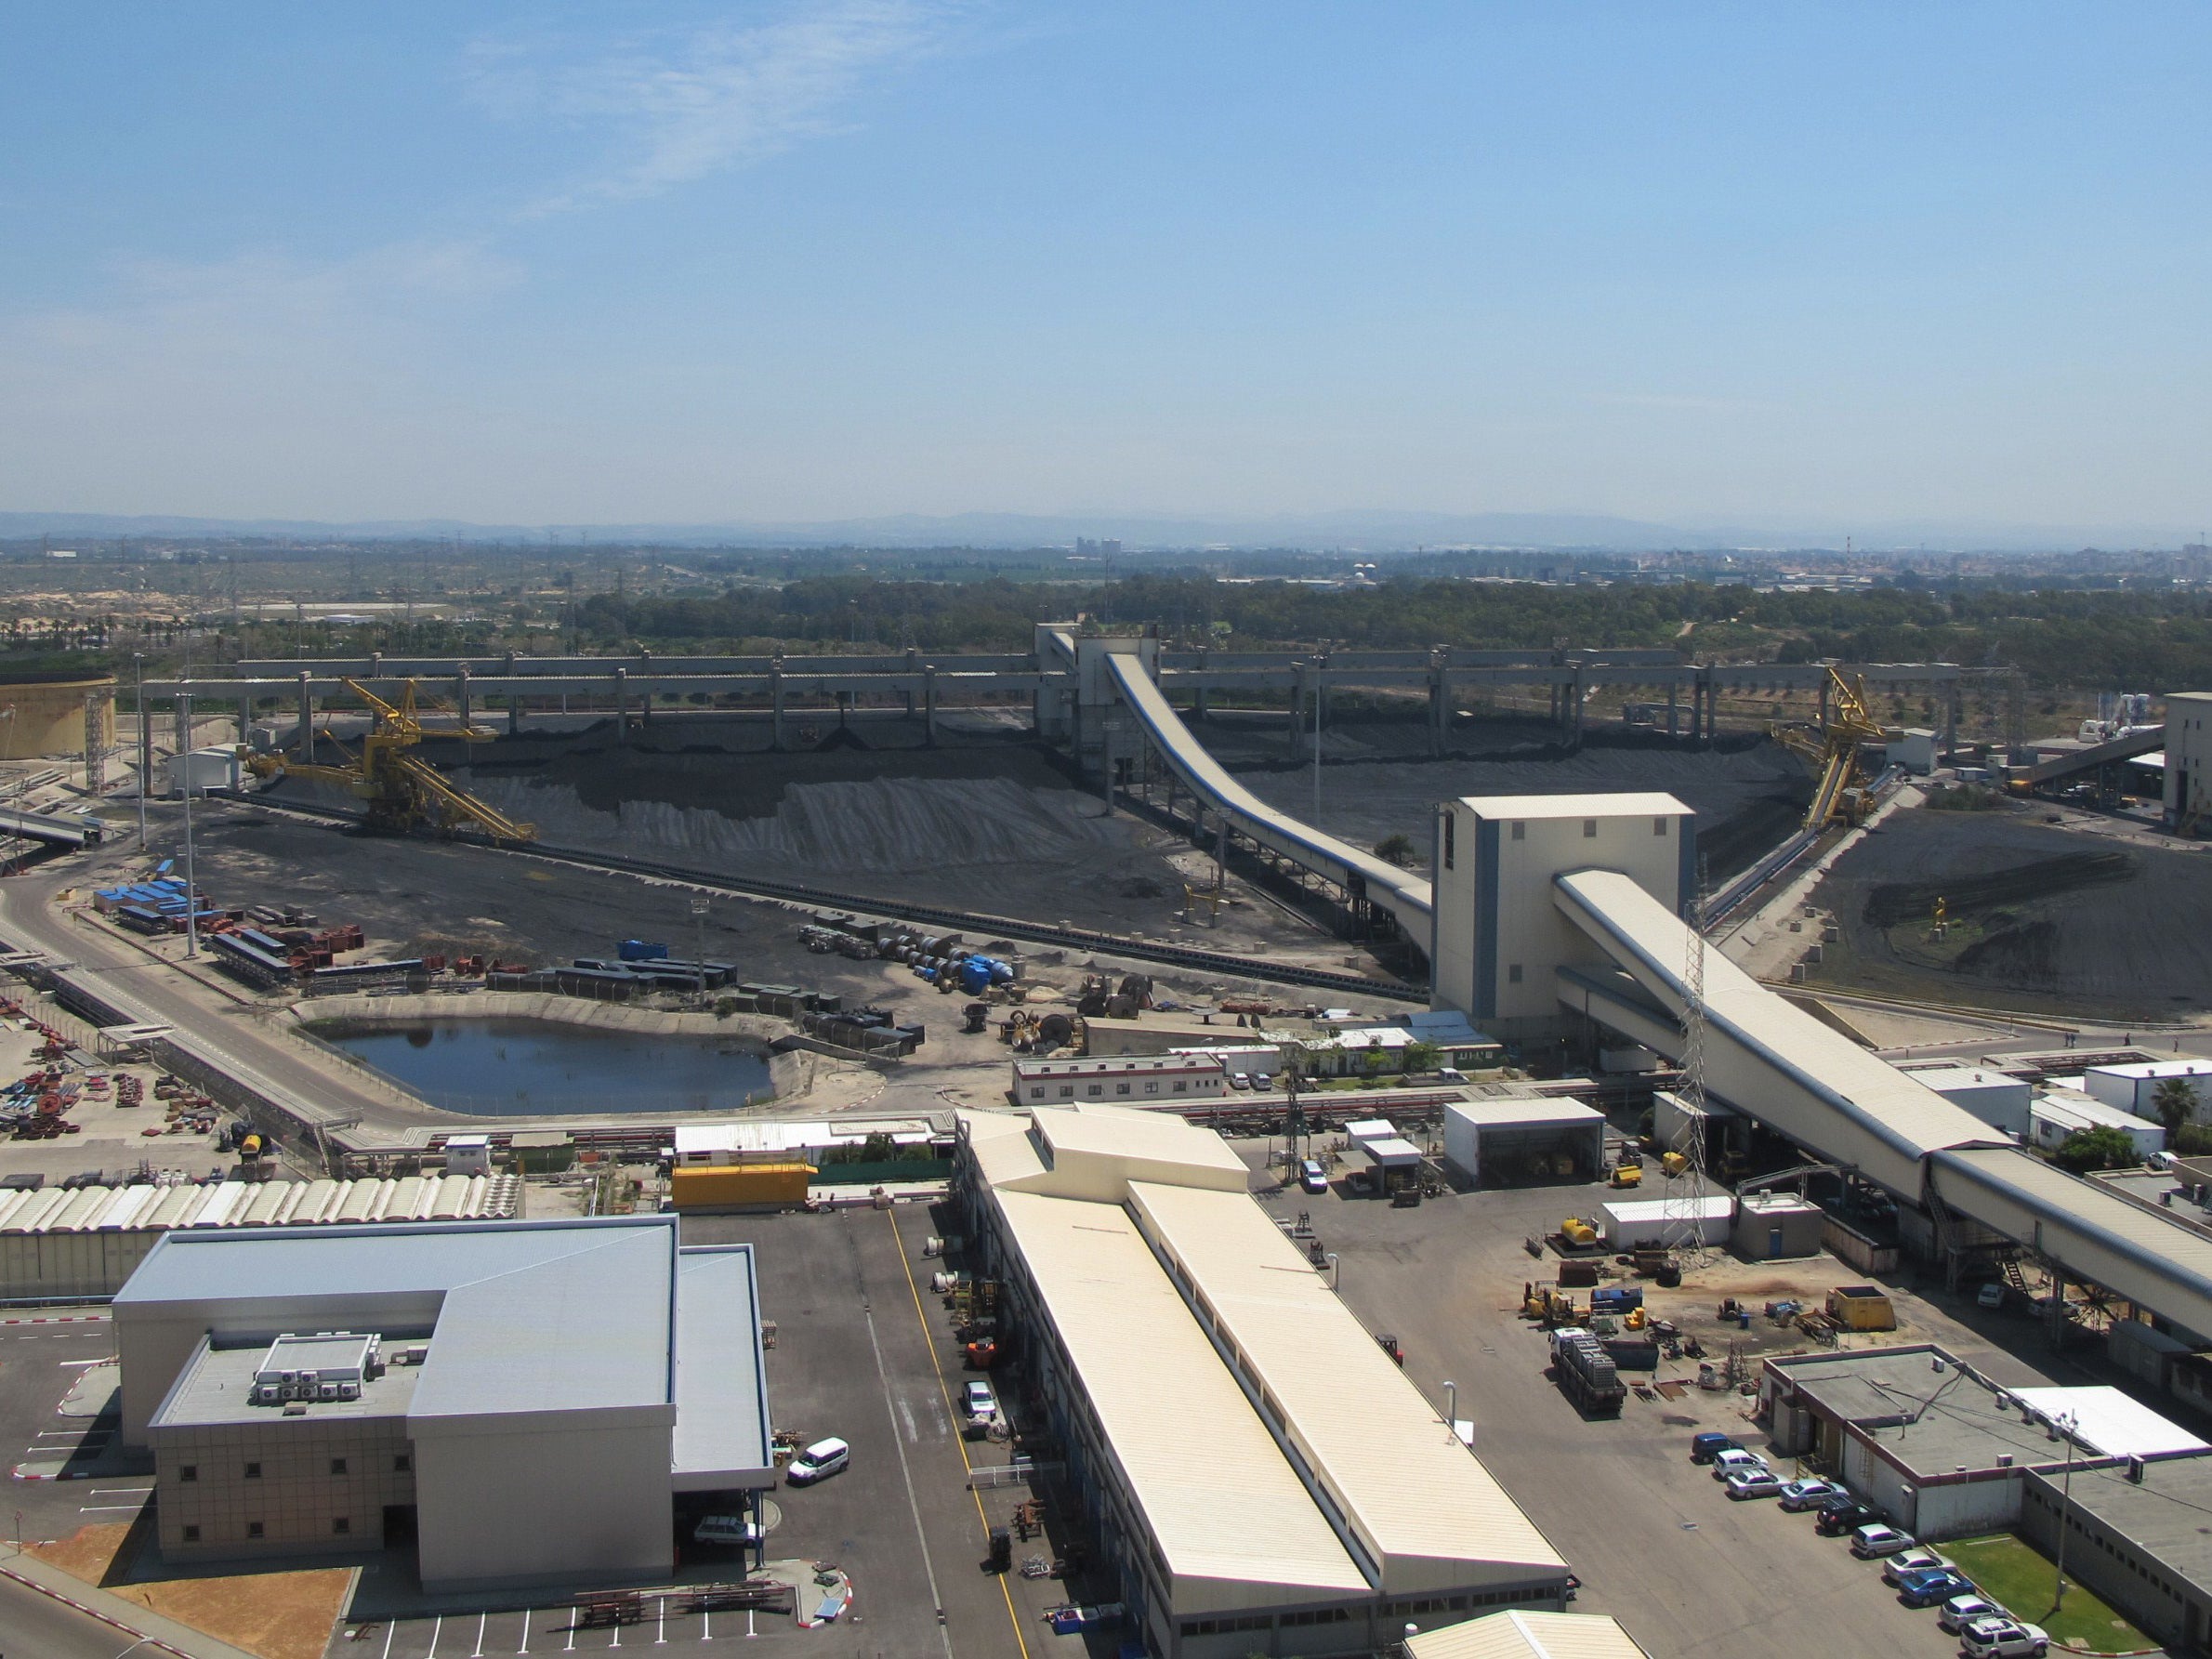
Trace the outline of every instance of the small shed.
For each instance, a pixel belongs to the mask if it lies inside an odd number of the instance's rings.
[[[1444,1107],[1444,1155],[1448,1167],[1468,1183],[1501,1182],[1529,1176],[1594,1178],[1602,1167],[1605,1119],[1600,1112],[1572,1099],[1530,1097],[1476,1099],[1450,1102]]]
[[[1936,733],[1930,729],[1907,728],[1903,730],[1898,740],[1887,744],[1887,763],[1900,767],[1912,775],[1926,776],[1933,770],[1936,757]]]
[[[1734,1198],[1720,1193],[1699,1200],[1686,1197],[1600,1203],[1599,1208],[1607,1249],[1621,1253],[1639,1246],[1665,1244],[1695,1227],[1698,1238],[1705,1244],[1718,1245],[1728,1241],[1735,1205]]]
[[[487,1134],[472,1133],[447,1136],[443,1145],[445,1173],[450,1175],[486,1176],[491,1174],[491,1139]]]
[[[1791,1193],[1762,1192],[1747,1194],[1741,1198],[1731,1237],[1731,1248],[1746,1261],[1815,1257],[1822,1248],[1825,1214],[1818,1205]]]
[[[1907,1069],[1911,1077],[1985,1123],[2014,1137],[2024,1138],[2030,1133],[2033,1088],[2029,1081],[1986,1067],[1942,1066]]]

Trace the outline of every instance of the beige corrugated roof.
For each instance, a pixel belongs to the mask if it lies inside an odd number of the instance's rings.
[[[1484,819],[1613,818],[1617,817],[1690,815],[1692,810],[1672,795],[1661,791],[1597,794],[1495,796],[1461,797],[1462,802]]]
[[[1193,1169],[1231,1174],[1240,1192],[1249,1178],[1245,1165],[1219,1136],[1211,1130],[1197,1126],[1174,1114],[1092,1104],[1063,1111],[1039,1109],[1032,1114],[1039,1133],[1052,1152],[1075,1152],[1107,1156],[1188,1165]]]
[[[1455,1440],[1440,1416],[1254,1200],[1243,1194],[1134,1182],[1129,1191],[1141,1225],[1184,1270],[1226,1336],[1246,1358],[1258,1383],[1281,1407],[1286,1435],[1337,1502],[1382,1570],[1385,1593],[1566,1573],[1563,1560],[1476,1458]],[[1494,1562],[1505,1570],[1486,1575],[1461,1565]]]
[[[1045,1304],[1126,1482],[1173,1575],[1178,1612],[1354,1596],[1370,1588],[1125,1211],[1120,1206],[998,1190],[994,1197]],[[1198,1580],[1239,1587],[1213,1601]]]
[[[1001,1114],[964,1113],[970,1150],[985,1184],[995,1189],[1042,1176],[1045,1167],[1031,1139],[1028,1115],[1016,1116]]]
[[[1410,1659],[1648,1659],[1646,1652],[1610,1615],[1515,1610],[1494,1613],[1418,1635],[1404,1644]]]

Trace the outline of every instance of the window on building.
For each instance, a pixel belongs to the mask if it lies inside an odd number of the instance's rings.
[[[329,1473],[333,1476],[345,1476],[348,1472],[348,1460],[343,1457],[330,1459]]]
[[[263,1522],[258,1521],[247,1521],[246,1534],[249,1539],[259,1539],[265,1536],[265,1527]]]
[[[1583,825],[1583,834],[1585,838],[1596,838],[1598,832],[1598,820],[1585,820]]]
[[[244,1465],[244,1475],[245,1479],[259,1479],[262,1475],[262,1464],[257,1461],[251,1461]]]
[[[1073,1099],[1073,1089],[1072,1086],[1061,1086],[1059,1090],[1059,1096],[1062,1099]]]
[[[1094,1084],[1089,1086],[1086,1091],[1089,1096],[1095,1098],[1102,1095],[1102,1085]]]
[[[178,1473],[180,1483],[192,1483],[197,1481],[197,1465],[183,1465],[178,1468]]]
[[[337,1517],[333,1519],[332,1525],[332,1531],[334,1534],[342,1535],[349,1534],[350,1531],[350,1521],[349,1517]]]
[[[1514,822],[1511,825],[1510,838],[1515,841],[1523,841],[1526,837],[1526,822]]]
[[[1508,968],[1508,983],[1519,984],[1523,981],[1523,967],[1520,964],[1511,964]]]
[[[1656,817],[1653,821],[1653,833],[1656,837],[1665,837],[1668,832],[1668,820],[1664,817]]]
[[[1032,1099],[1044,1099],[1046,1091],[1042,1086],[1032,1086],[1031,1095]]]
[[[1185,1093],[1189,1087],[1187,1081],[1176,1081],[1173,1086],[1173,1091],[1177,1093]]]
[[[398,1454],[393,1458],[393,1471],[399,1473],[412,1472],[411,1454]]]
[[[201,1540],[201,1528],[196,1524],[185,1524],[181,1529],[182,1541],[188,1543],[195,1543]]]
[[[1115,1086],[1117,1096],[1126,1097],[1131,1093],[1131,1086],[1126,1083],[1122,1083]]]
[[[1145,1085],[1144,1092],[1150,1095],[1157,1095],[1159,1086],[1157,1080],[1148,1080]]]
[[[1455,817],[1447,811],[1442,827],[1442,860],[1445,869],[1455,868]]]

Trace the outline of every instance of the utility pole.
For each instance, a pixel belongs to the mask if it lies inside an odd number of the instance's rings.
[[[2061,1608],[2066,1587],[2064,1568],[2066,1541],[2071,1520],[2071,1477],[2075,1447],[2074,1434],[2078,1425],[2078,1413],[2069,1413],[2053,1420],[2064,1431],[2067,1449],[2062,1479],[2061,1508],[2058,1525],[2058,1542],[2055,1559],[2056,1574],[2053,1611],[2054,1614]]]
[[[137,722],[138,741],[138,836],[139,850],[145,850],[147,843],[147,791],[150,786],[151,768],[151,750],[143,693],[143,653],[135,653]]]
[[[187,959],[197,958],[197,914],[199,902],[196,882],[191,802],[194,782],[191,737],[191,698],[189,692],[179,695],[186,736],[182,745],[184,810],[186,837],[188,946]]]

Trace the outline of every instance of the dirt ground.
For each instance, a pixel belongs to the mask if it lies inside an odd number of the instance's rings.
[[[2144,837],[2093,836],[2046,823],[2043,808],[1966,813],[1922,810],[1896,813],[1841,857],[1817,891],[1816,902],[1836,915],[1843,936],[1808,973],[1811,983],[1888,996],[2142,1021],[2184,1018],[2212,1005],[2212,858]],[[1933,902],[1940,896],[1946,903],[1949,924],[1943,940],[1933,939]]]
[[[338,1615],[351,1574],[345,1567],[222,1575],[133,1578],[131,1559],[143,1534],[143,1521],[86,1526],[67,1538],[30,1547],[31,1551],[66,1573],[266,1659],[319,1659]]]

